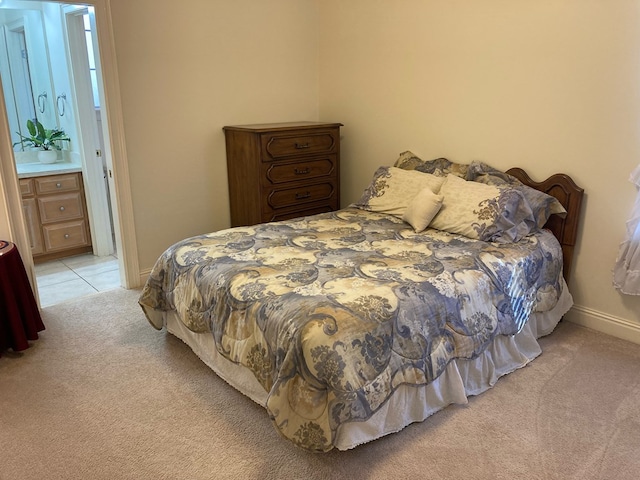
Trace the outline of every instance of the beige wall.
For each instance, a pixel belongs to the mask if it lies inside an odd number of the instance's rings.
[[[344,123],[342,178],[344,204],[357,199],[377,166],[391,164],[400,152],[408,149],[426,159],[442,156],[464,163],[479,159],[500,168],[523,165],[537,181],[558,171],[569,173],[585,190],[584,219],[578,245],[571,286],[577,308],[575,313],[587,324],[600,328],[602,323],[626,332],[640,326],[640,298],[620,295],[611,285],[611,272],[636,191],[627,178],[640,159],[640,2],[628,0],[482,0],[321,0],[320,5],[320,116]]]
[[[318,115],[317,6],[315,0],[191,0],[183,3],[152,0],[112,0],[111,4],[125,128],[126,144],[131,181],[140,270],[148,271],[161,253],[174,242],[189,236],[229,227],[229,210],[223,125],[296,120],[316,120]]]
[[[181,3],[153,0],[111,0],[140,267],[147,272],[165,248],[183,237],[228,227],[229,218],[223,126],[229,124],[312,119],[343,122],[342,198],[344,206],[358,197],[378,165],[390,165],[401,151],[410,149],[425,159],[443,155],[457,162],[483,160],[497,167],[524,166],[536,180],[558,171],[568,172],[586,191],[583,226],[578,244],[571,285],[577,305],[572,315],[584,323],[640,340],[640,298],[619,295],[611,286],[611,271],[636,192],[627,180],[640,158],[640,3],[634,0],[338,0],[193,0]],[[9,237],[6,211],[0,215],[0,232]],[[0,211],[7,185],[0,185]]]
[[[177,9],[170,2],[111,0],[141,267],[147,271],[165,247],[184,237],[229,226],[223,125],[313,118],[343,122],[342,205],[357,199],[377,166],[392,163],[399,152],[409,148],[425,158],[444,156],[461,163],[479,159],[501,168],[522,165],[538,180],[558,171],[568,172],[586,191],[584,216],[571,285],[580,319],[593,326],[640,326],[640,299],[621,295],[611,287],[611,271],[636,191],[626,179],[640,158],[640,6],[633,0],[546,0],[537,2],[505,0],[400,0],[348,0],[192,1]]]

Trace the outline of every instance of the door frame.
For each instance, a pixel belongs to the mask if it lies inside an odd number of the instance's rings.
[[[118,250],[118,260],[122,287],[133,288],[141,286],[141,277],[139,267],[129,172],[125,140],[123,115],[116,58],[110,0],[47,0],[52,3],[84,5],[94,6],[102,70],[102,79],[104,88],[103,121],[109,130],[109,136],[105,140],[105,149],[109,150],[113,183],[112,204],[116,238],[121,240]],[[37,293],[33,262],[24,219],[22,212],[22,203],[6,114],[3,92],[0,90],[0,106],[3,110],[0,116],[0,140],[10,140],[0,142],[0,188],[5,191],[4,206],[0,200],[0,207],[4,207],[11,239],[19,248],[34,289]]]
[[[107,148],[101,149],[89,71],[88,56],[83,18],[84,14],[89,13],[89,7],[65,5],[63,9],[63,28],[66,39],[66,48],[71,88],[73,92],[75,114],[79,146],[82,153],[83,178],[85,185],[85,193],[94,255],[106,256],[114,253],[109,207],[110,201],[104,178],[103,155],[108,156]],[[99,52],[95,52],[96,71],[99,78],[101,73]],[[104,132],[105,142],[108,141],[109,131],[105,127]],[[93,28],[92,33],[95,37],[95,22],[92,18]],[[102,81],[97,90],[103,91]],[[99,43],[94,41],[96,51]],[[115,240],[119,247],[119,237]]]

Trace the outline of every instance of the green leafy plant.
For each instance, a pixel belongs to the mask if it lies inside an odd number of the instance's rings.
[[[70,139],[62,129],[45,129],[43,125],[36,119],[35,123],[30,118],[27,122],[27,127],[29,134],[29,136],[22,135],[21,133],[17,132],[21,139],[19,142],[14,143],[14,146],[21,144],[39,148],[43,150],[60,150],[61,148],[58,142],[66,141],[70,141]]]

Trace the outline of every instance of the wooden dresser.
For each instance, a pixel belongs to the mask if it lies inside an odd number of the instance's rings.
[[[35,262],[39,262],[88,252],[92,251],[88,222],[86,216],[85,199],[81,172],[60,174],[25,178],[19,180],[27,229]]]
[[[340,138],[341,123],[303,122],[228,126],[224,127],[226,143],[231,222],[231,226],[240,226],[288,219],[336,210],[340,204],[339,194]]]

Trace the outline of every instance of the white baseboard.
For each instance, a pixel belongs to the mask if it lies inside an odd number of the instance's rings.
[[[565,316],[565,320],[590,328],[609,335],[635,343],[640,344],[640,324],[618,317],[577,305],[575,304]]]

